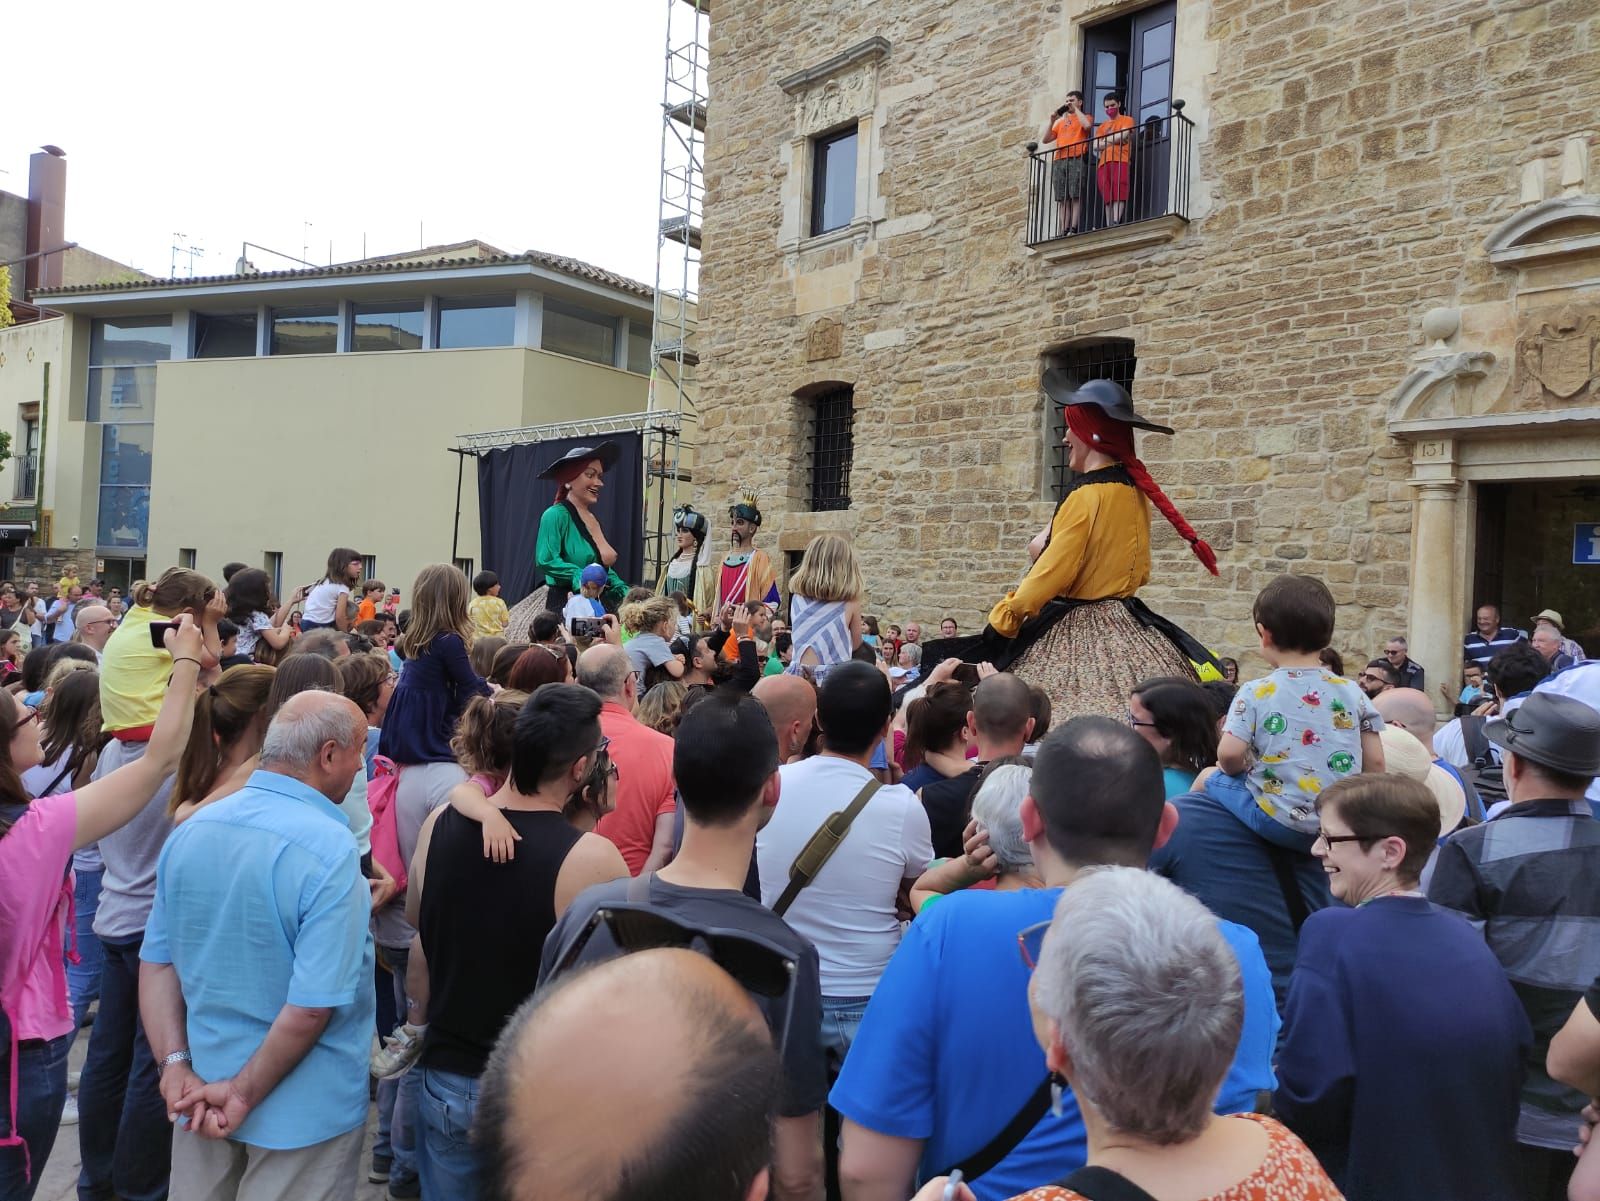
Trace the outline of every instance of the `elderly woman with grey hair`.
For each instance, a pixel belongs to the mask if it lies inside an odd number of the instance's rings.
[[[993,879],[996,892],[1044,887],[1022,827],[1021,806],[1029,791],[1032,769],[1030,761],[1017,755],[992,760],[979,778],[972,805],[972,818],[964,833],[964,855],[934,863],[917,881],[910,892],[912,909],[918,913],[944,895]]]
[[[1081,1201],[1109,1197],[1145,1201],[1263,1201],[1291,1197],[1299,1201],[1337,1201],[1339,1193],[1310,1152],[1286,1127],[1263,1115],[1214,1116],[1212,1109],[1241,1033],[1245,1006],[1238,962],[1211,913],[1173,884],[1149,872],[1128,866],[1085,870],[1065,889],[1047,933],[1029,988],[1035,1030],[1050,1070],[1072,1088],[1087,1129],[1088,1164],[1063,1180],[1023,1194],[1027,1201]]]

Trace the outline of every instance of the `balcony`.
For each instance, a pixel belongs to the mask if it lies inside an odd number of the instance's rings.
[[[1172,240],[1188,221],[1194,123],[1182,114],[1183,100],[1174,100],[1170,117],[1151,117],[1132,130],[1087,140],[1080,156],[1057,158],[1057,148],[1029,143],[1029,200],[1026,244],[1048,258],[1074,257]]]
[[[13,461],[16,473],[17,486],[14,495],[14,499],[33,499],[36,495],[38,464],[37,451],[16,456]]]

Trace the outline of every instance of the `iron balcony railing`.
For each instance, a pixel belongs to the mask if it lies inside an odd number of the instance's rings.
[[[35,497],[37,482],[38,459],[37,452],[21,454],[15,461],[17,485],[15,495],[15,499],[30,499]]]
[[[1099,230],[1169,216],[1188,220],[1194,123],[1183,115],[1184,100],[1174,100],[1170,117],[1150,117],[1132,129],[1096,137],[1066,149],[1029,142],[1029,196],[1027,245],[1035,246]]]

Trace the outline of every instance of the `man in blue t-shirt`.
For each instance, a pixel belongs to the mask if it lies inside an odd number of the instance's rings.
[[[1165,802],[1162,768],[1152,748],[1129,727],[1106,718],[1084,716],[1054,731],[1040,745],[1021,819],[1045,888],[1004,892],[963,892],[946,897],[915,920],[882,976],[830,1100],[845,1120],[839,1174],[852,1201],[902,1201],[914,1191],[914,1178],[940,1174],[990,1149],[993,1168],[966,1172],[978,1201],[998,1201],[1060,1178],[1084,1164],[1087,1152],[1084,1122],[1069,1090],[1063,1093],[1059,1116],[1038,1103],[1047,1077],[1044,1054],[1036,1042],[1027,1000],[1030,964],[1064,886],[1083,868],[1112,864],[1142,867],[1176,823],[1176,812]],[[1279,1023],[1267,967],[1252,932],[1221,920],[1220,929],[1240,960],[1246,1006],[1240,1046],[1216,1104],[1219,1113],[1254,1110],[1259,1092],[1275,1087],[1271,1058]],[[1034,1115],[1027,1132],[1010,1148],[990,1146],[1024,1112]]]

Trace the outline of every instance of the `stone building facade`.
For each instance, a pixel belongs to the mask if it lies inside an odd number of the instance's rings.
[[[793,555],[818,531],[848,532],[863,559],[874,612],[926,621],[953,612],[970,629],[1026,566],[1025,544],[1052,514],[1053,415],[1039,390],[1040,369],[1112,345],[1132,353],[1135,403],[1177,436],[1140,435],[1140,454],[1221,559],[1221,578],[1209,577],[1157,514],[1150,603],[1226,654],[1254,647],[1249,605],[1259,587],[1282,570],[1320,575],[1340,602],[1336,647],[1366,657],[1401,630],[1436,681],[1452,675],[1475,601],[1498,600],[1520,625],[1539,607],[1567,609],[1570,633],[1600,635],[1600,570],[1568,562],[1568,524],[1600,520],[1600,194],[1594,97],[1600,94],[1600,10],[1586,0],[1483,4],[1480,0],[1175,0],[1166,75],[1193,145],[1169,177],[1186,210],[1031,245],[1029,150],[1069,88],[1081,87],[1106,33],[1152,20],[1152,5],[1089,0],[1019,0],[979,7],[923,0],[723,0],[712,13],[696,503],[715,513],[744,485],[761,491],[768,547]],[[812,456],[816,398],[846,388],[853,414],[847,508],[817,510]],[[855,129],[853,191],[847,222],[816,236],[818,206],[833,205],[841,163],[821,153],[837,130]],[[1531,526],[1550,547],[1530,560]]]

